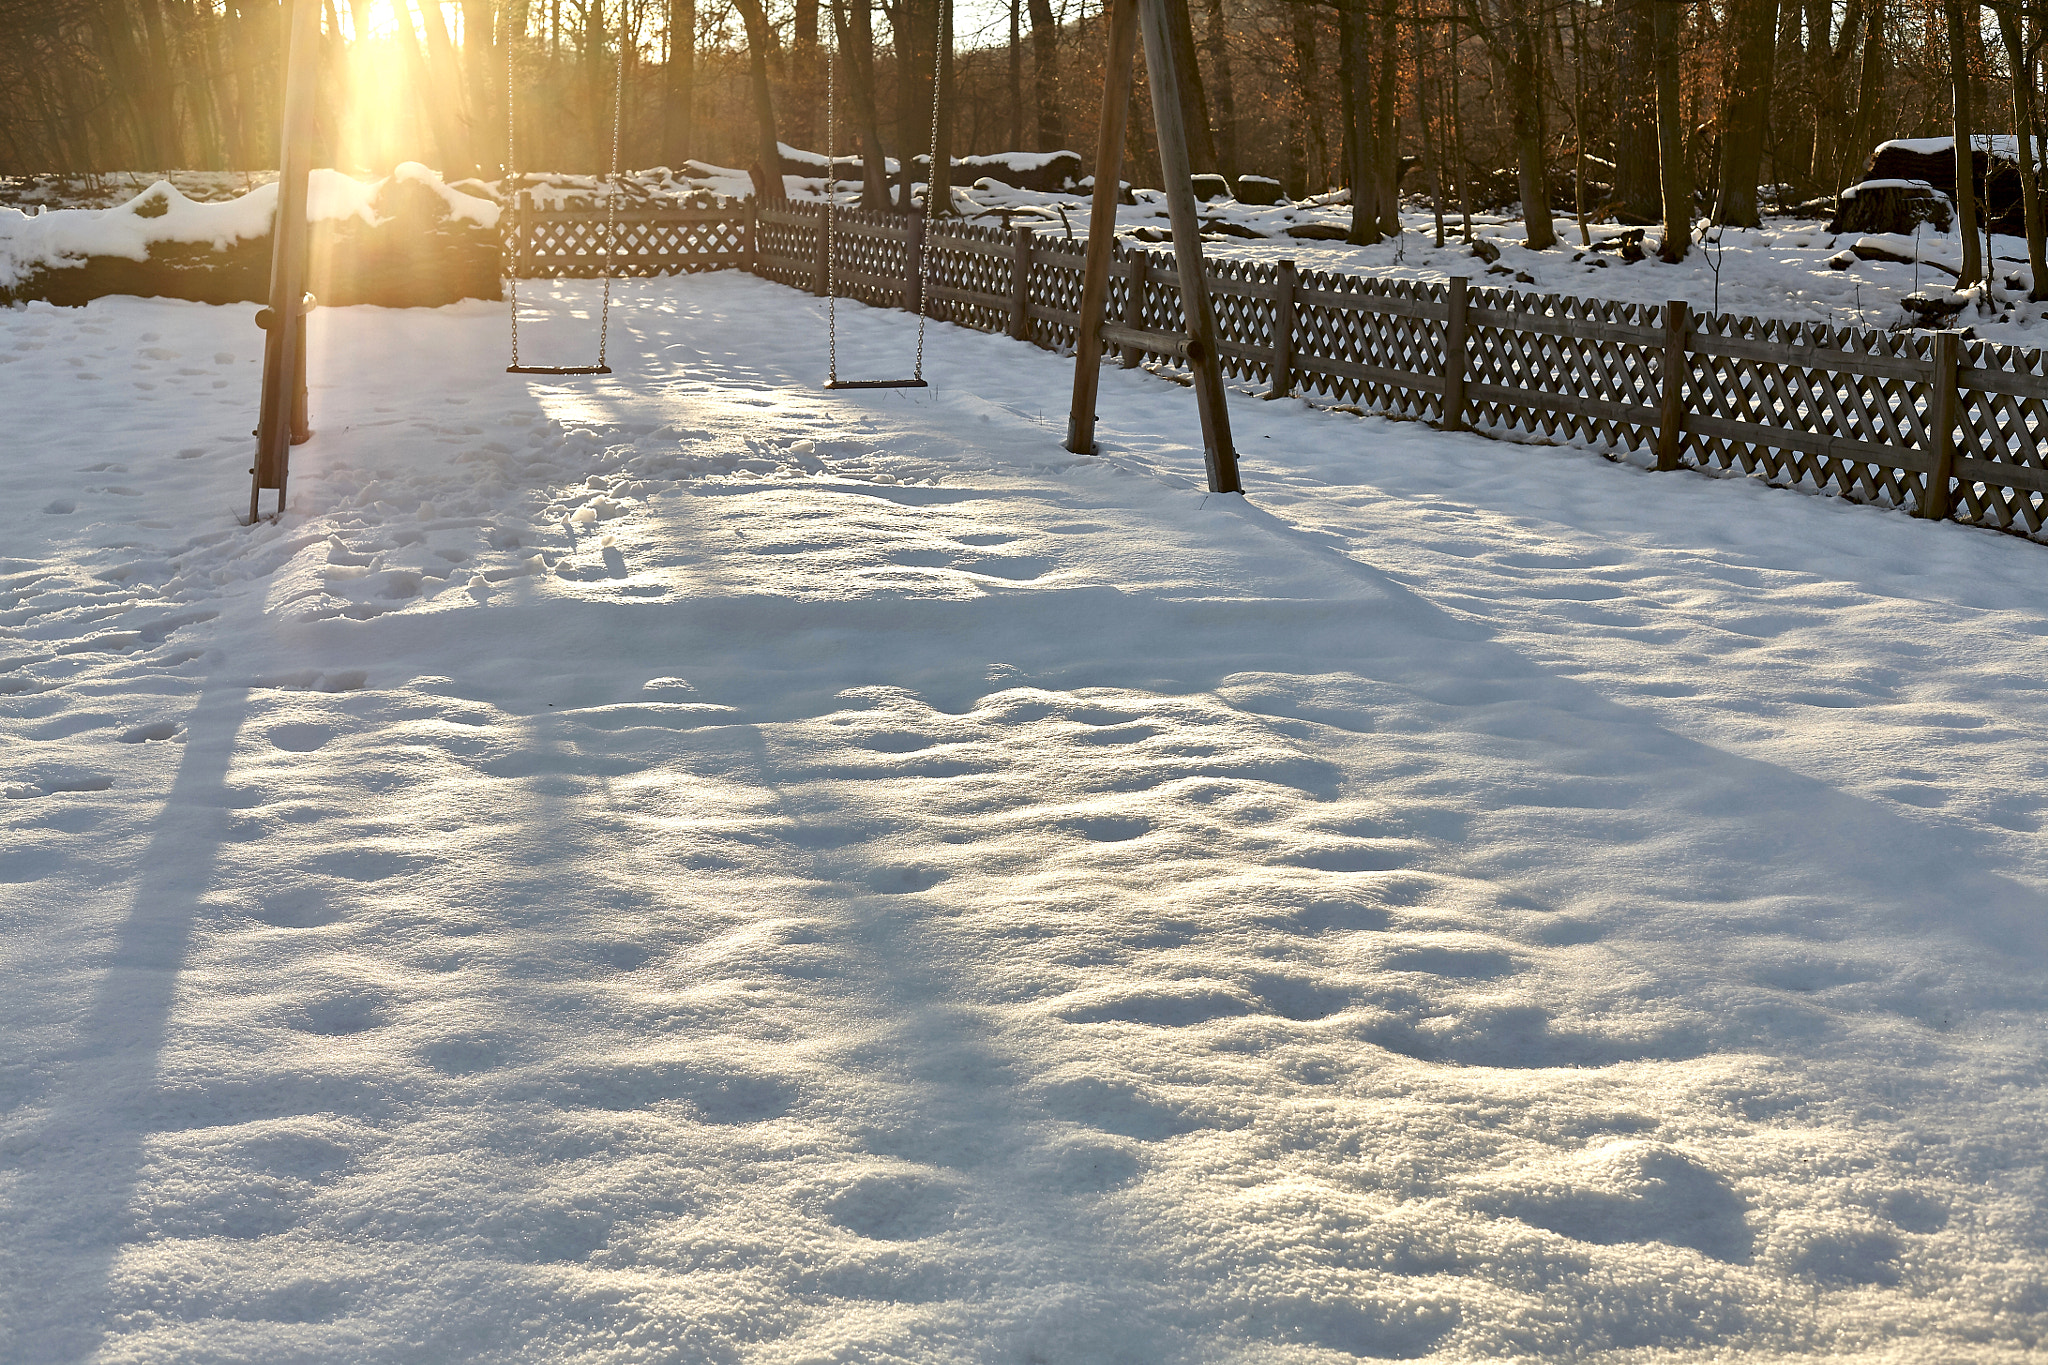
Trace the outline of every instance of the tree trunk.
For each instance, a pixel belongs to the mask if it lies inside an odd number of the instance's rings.
[[[794,0],[791,55],[786,73],[784,117],[796,138],[808,149],[814,150],[823,143],[819,134],[823,115],[820,94],[822,83],[822,67],[819,51],[819,0]]]
[[[1646,223],[1658,220],[1661,210],[1655,107],[1654,42],[1652,8],[1669,0],[1617,0],[1610,12],[1610,30],[1615,56],[1615,175],[1613,194],[1625,222]]]
[[[1866,0],[1866,25],[1858,87],[1858,102],[1851,143],[1845,150],[1840,175],[1844,179],[1857,175],[1879,140],[1879,130],[1887,125],[1883,110],[1885,63],[1885,13],[1883,0]]]
[[[1065,134],[1060,106],[1059,83],[1059,30],[1049,0],[1028,0],[1033,54],[1033,78],[1036,113],[1036,150],[1043,152],[1063,150]]]
[[[950,216],[953,210],[951,195],[951,170],[954,119],[953,0],[940,0],[936,40],[939,45],[937,56],[938,76],[938,94],[934,121],[930,131],[932,157],[927,189],[928,203],[935,206],[932,211],[941,216]]]
[[[747,35],[750,77],[757,128],[757,159],[764,173],[763,183],[775,200],[781,201],[782,171],[772,92],[769,79],[768,54],[774,40],[761,0],[734,0],[735,7],[740,11]]]
[[[160,168],[164,163],[159,127],[140,95],[147,55],[139,49],[135,29],[126,5],[120,0],[99,0],[94,12],[94,22],[107,71],[107,79],[113,98],[123,113],[138,158],[150,168]]]
[[[1229,28],[1223,0],[1206,0],[1206,41],[1211,83],[1215,92],[1215,123],[1216,147],[1221,171],[1234,182],[1240,170],[1237,134],[1237,120],[1234,82],[1229,56]]]
[[[1374,191],[1382,232],[1388,236],[1397,236],[1402,231],[1399,216],[1399,139],[1398,134],[1399,64],[1398,5],[1384,0],[1380,9],[1374,111],[1376,123],[1374,142],[1378,154],[1374,164]]]
[[[502,70],[493,61],[492,35],[494,23],[492,0],[460,0],[463,29],[462,63],[468,90],[467,101],[470,119],[470,154],[481,175],[492,162],[484,150],[494,139],[489,135],[498,122],[490,117],[492,108],[490,76],[493,70]]]
[[[1169,29],[1174,48],[1174,63],[1186,129],[1191,171],[1196,174],[1216,173],[1220,166],[1202,77],[1196,55],[1189,0],[1167,0]]]
[[[924,56],[924,39],[937,33],[936,0],[897,0],[893,7],[885,1],[885,10],[890,20],[895,51],[896,96],[895,139],[899,149],[899,174],[894,206],[901,214],[913,211],[913,186],[917,177],[915,158],[926,150],[931,93],[932,62]],[[927,3],[931,5],[929,31],[925,25]]]
[[[1961,239],[1962,255],[1958,286],[1966,288],[1984,278],[1983,263],[1975,233],[1976,214],[1970,62],[1963,0],[1943,0],[1952,79],[1952,131],[1956,161],[1954,202],[1957,210],[1957,229]]]
[[[2016,138],[2031,281],[2030,301],[2048,297],[2048,249],[2044,249],[2043,216],[2040,200],[2032,110],[2032,61],[2023,35],[2017,5],[2009,0],[1994,8],[2011,75],[2013,116]]]
[[[424,93],[436,110],[437,126],[445,127],[453,145],[444,141],[441,171],[446,179],[454,180],[472,177],[477,169],[477,160],[472,149],[473,112],[464,107],[463,85],[444,12],[438,4],[428,3],[421,6],[431,78],[429,87]]]
[[[881,136],[876,97],[871,0],[850,0],[844,9],[834,6],[833,17],[838,42],[840,66],[846,71],[860,143],[863,171],[861,209],[879,212],[890,207],[885,151]]]
[[[1289,103],[1290,125],[1285,188],[1290,197],[1299,198],[1313,192],[1322,168],[1318,117],[1324,104],[1315,83],[1316,66],[1316,12],[1307,4],[1290,6],[1293,65],[1290,74],[1292,88]]]
[[[142,83],[141,101],[144,114],[155,124],[161,169],[174,169],[186,165],[181,126],[175,105],[172,75],[177,60],[166,34],[160,0],[135,0],[142,21],[144,62],[139,73]]]
[[[1345,0],[1339,5],[1340,93],[1343,119],[1345,178],[1351,190],[1351,222],[1346,241],[1357,246],[1375,244],[1384,237],[1376,192],[1379,158],[1375,138],[1378,121],[1374,118],[1369,16],[1361,0]]]
[[[1659,257],[1668,263],[1680,262],[1689,254],[1692,204],[1691,179],[1685,156],[1681,118],[1678,61],[1679,8],[1668,0],[1652,0],[1658,147],[1663,226]]]
[[[692,157],[694,137],[695,70],[697,18],[696,0],[667,0],[668,46],[663,115],[663,158],[672,169],[679,169]]]
[[[1541,64],[1539,19],[1528,10],[1533,0],[1512,0],[1507,8],[1506,25],[1496,50],[1507,75],[1510,101],[1510,127],[1516,146],[1525,225],[1525,246],[1532,250],[1545,250],[1556,244],[1547,171],[1546,107]]]
[[[1464,148],[1461,97],[1461,71],[1463,44],[1459,18],[1454,10],[1451,17],[1449,109],[1450,115],[1450,153],[1453,180],[1460,216],[1462,240],[1468,244],[1473,240],[1473,227],[1467,185],[1467,166]]]
[[[1006,82],[1007,120],[1006,125],[1005,148],[1011,150],[1023,151],[1022,128],[1023,93],[1022,88],[1021,16],[1022,0],[1008,0],[1008,36]]]
[[[1430,85],[1425,57],[1425,29],[1421,0],[1413,0],[1413,43],[1415,115],[1424,160],[1433,178],[1434,245],[1439,248],[1445,245],[1444,220],[1445,183],[1442,159],[1432,125],[1429,95]]]
[[[1829,191],[1841,188],[1853,170],[1847,167],[1848,109],[1843,90],[1848,62],[1864,23],[1864,0],[1848,0],[1839,30],[1832,29],[1833,15],[1832,0],[1806,0],[1808,39],[1809,84],[1814,93],[1813,144],[1810,179]],[[1868,149],[1862,150],[1853,165],[1860,168]]]
[[[1723,83],[1729,92],[1723,112],[1719,184],[1714,221],[1720,224],[1749,229],[1761,226],[1756,200],[1774,72],[1778,0],[1731,0],[1729,15],[1733,53],[1732,72]]]

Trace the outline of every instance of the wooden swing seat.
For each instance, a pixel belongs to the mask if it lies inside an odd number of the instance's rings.
[[[608,375],[614,372],[608,365],[601,365],[547,366],[513,365],[507,367],[505,372],[511,374],[549,375],[562,376],[587,375]]]
[[[879,389],[924,388],[929,387],[928,382],[920,378],[892,380],[855,380],[833,379],[826,382],[823,387],[829,390],[836,389]]]

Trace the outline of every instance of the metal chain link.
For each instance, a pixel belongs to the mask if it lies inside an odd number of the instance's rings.
[[[922,364],[924,355],[932,244],[932,230],[936,216],[936,166],[939,147],[941,80],[944,48],[949,37],[948,10],[950,0],[940,0],[934,39],[933,91],[930,158],[928,162],[926,204],[923,239],[919,262],[919,323],[914,378],[922,381]]]
[[[612,132],[610,186],[604,256],[604,274],[598,361],[600,367],[607,366],[608,321],[617,226],[618,200],[621,188],[620,175],[620,153],[628,11],[627,0],[620,0],[615,83],[614,121]]]
[[[511,362],[513,367],[519,367],[519,312],[517,296],[517,273],[519,266],[519,256],[523,243],[519,210],[519,187],[516,172],[516,125],[514,95],[514,71],[513,38],[508,26],[504,38],[506,74],[507,149],[503,183],[510,186],[512,259],[506,273],[507,296],[510,303],[511,325]]]
[[[836,216],[836,60],[838,37],[835,24],[828,52],[827,168],[825,222],[828,304],[828,387],[836,383],[836,243],[835,238]]]

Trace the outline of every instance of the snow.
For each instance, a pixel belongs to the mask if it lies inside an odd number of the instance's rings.
[[[1853,199],[1863,190],[1895,189],[1918,190],[1933,192],[1934,188],[1931,183],[1924,180],[1892,178],[1877,178],[1863,181],[1840,190],[1837,195],[1837,199]]]
[[[1337,1361],[1369,1356],[1627,1361],[2037,1359],[2048,1327],[2043,782],[2048,634],[2039,545],[1829,499],[1233,395],[1249,498],[1204,495],[1192,395],[1142,372],[1104,371],[1099,456],[1060,450],[1071,363],[1001,338],[935,327],[923,391],[825,394],[822,301],[730,273],[613,284],[612,377],[571,383],[505,375],[501,309],[322,309],[311,316],[313,442],[298,449],[283,523],[240,528],[261,342],[246,310],[132,298],[0,312],[0,394],[11,417],[0,590],[0,1359],[60,1360]],[[531,352],[587,346],[599,285],[532,283]],[[910,357],[913,318],[843,305],[841,348],[889,367]]]
[[[1293,259],[1301,269],[1340,270],[1433,281],[1461,273],[1491,287],[1651,304],[1683,299],[1693,310],[1846,327],[1885,327],[1914,321],[1897,301],[1922,285],[1912,264],[1861,260],[1842,270],[1829,264],[1855,237],[1827,232],[1824,223],[1775,217],[1758,230],[1695,228],[1695,247],[1681,264],[1621,260],[1618,248],[1631,227],[1593,224],[1587,246],[1569,217],[1554,220],[1559,247],[1535,253],[1520,246],[1527,228],[1515,214],[1475,214],[1474,231],[1501,249],[1499,264],[1490,266],[1459,241],[1456,214],[1446,215],[1451,238],[1435,248],[1430,213],[1412,204],[1402,213],[1404,232],[1373,247],[1288,237],[1288,228],[1348,228],[1349,208],[1341,192],[1268,207],[1216,200],[1199,206],[1202,220],[1253,235],[1206,238],[1209,255],[1264,260]],[[135,257],[171,217],[137,218],[125,208],[19,216],[0,205],[0,289],[41,264],[77,263],[90,242]],[[2048,304],[2026,302],[2025,243],[1998,235],[1989,254],[1997,277],[1976,306],[1956,320],[1983,339],[2024,346],[2048,343]],[[986,180],[953,189],[955,210],[970,221],[1010,223],[1064,236],[1085,237],[1091,213],[1087,179],[1075,193],[1035,192]],[[660,166],[628,175],[626,190],[635,202],[697,205],[752,196],[746,172],[691,160],[679,172]],[[223,223],[242,233],[267,231],[273,188],[255,190],[241,207],[197,203],[175,215],[186,240],[214,240]],[[532,201],[544,207],[592,206],[607,192],[599,177],[544,173],[531,186]],[[365,210],[378,186],[331,175],[316,182],[316,211],[334,217]],[[408,162],[397,173],[436,186],[454,213],[486,226],[496,223],[497,204],[442,184],[431,170]],[[1140,187],[1117,215],[1120,234],[1167,228],[1164,195]],[[1960,237],[1927,226],[1917,235],[1919,260],[1960,264]],[[827,192],[825,178],[790,176],[783,181],[790,200],[815,204]],[[841,179],[839,202],[853,204],[861,194],[857,179]],[[217,192],[219,178],[185,176],[197,193]]]
[[[998,166],[1020,173],[1040,170],[1062,159],[1080,161],[1079,154],[1068,149],[1050,152],[1009,152],[959,158],[962,165],[971,168]]]
[[[1890,140],[1879,145],[1875,152],[1881,153],[1887,149],[1896,149],[1920,155],[1930,155],[1953,152],[1954,138],[1950,136]],[[1970,138],[1971,147],[2010,160],[2017,160],[2018,137],[2011,134],[1972,134]]]
[[[232,199],[204,202],[189,198],[165,178],[121,205],[103,209],[56,209],[31,215],[0,205],[0,290],[20,282],[37,269],[77,268],[96,255],[147,261],[152,245],[171,242],[204,244],[223,252],[238,242],[268,235],[276,209],[277,189],[274,181]],[[372,225],[379,221],[373,205],[387,180],[360,181],[331,169],[315,169],[308,180],[308,220],[318,222],[359,218]],[[451,214],[489,230],[497,225],[498,205],[448,187],[437,173],[418,163],[399,164],[391,178],[429,186],[447,205]]]

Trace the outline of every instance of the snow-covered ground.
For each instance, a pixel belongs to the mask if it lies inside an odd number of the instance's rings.
[[[1898,302],[1909,293],[1948,291],[1961,260],[1960,237],[1925,226],[1915,235],[1832,234],[1822,222],[1773,217],[1758,231],[1708,229],[1681,264],[1623,260],[1619,241],[1634,230],[1610,223],[1590,227],[1593,248],[1582,247],[1576,222],[1562,216],[1553,223],[1560,246],[1536,253],[1520,246],[1527,228],[1515,214],[1483,213],[1474,216],[1474,234],[1498,248],[1499,260],[1476,259],[1451,214],[1445,247],[1434,247],[1434,218],[1422,201],[1411,201],[1400,236],[1369,247],[1288,236],[1290,230],[1346,230],[1351,210],[1340,193],[1265,208],[1221,200],[1201,206],[1202,219],[1238,234],[1208,236],[1204,249],[1213,256],[1294,260],[1302,270],[1338,270],[1434,281],[1461,274],[1490,287],[1650,304],[1682,299],[1696,312],[1879,329],[1915,320]],[[139,220],[124,207],[45,211],[46,203],[0,184],[0,288],[32,270],[98,251],[141,257],[148,239],[205,240],[262,233],[273,203],[272,174],[175,173],[170,201],[180,214]],[[2027,303],[2025,242],[2001,235],[1989,251],[1996,277],[1954,320],[1984,339],[2025,346],[2048,346],[2048,303]],[[1090,215],[1089,194],[1021,191],[983,179],[955,188],[955,210],[969,221],[1030,225],[1054,236],[1086,236]],[[637,202],[682,202],[708,195],[747,198],[752,187],[744,171],[692,163],[631,173],[629,180]],[[360,212],[381,184],[324,172],[313,211],[334,218]],[[1167,230],[1167,209],[1160,191],[1140,189],[1118,213],[1119,229],[1139,244]],[[406,162],[397,174],[434,184],[457,212],[481,220],[489,206],[462,192],[487,193],[476,181],[447,188],[424,166]],[[559,175],[536,191],[543,203],[593,203],[594,177]],[[125,186],[121,203],[145,200],[154,177],[138,173],[106,177],[101,188]],[[824,179],[785,176],[785,190],[795,202],[819,202],[827,191]],[[1870,241],[1897,259],[1854,259],[1852,247]],[[255,184],[250,206],[208,202],[229,198],[240,183]],[[859,185],[841,181],[839,198],[857,200]],[[33,192],[47,196],[59,192],[42,183]]]
[[[569,383],[508,376],[498,307],[313,314],[313,421],[282,524],[242,528],[260,338],[247,309],[128,299],[0,312],[7,492],[0,535],[0,1361],[1342,1361],[1358,1357],[2021,1362],[2048,1344],[2047,853],[2048,620],[2040,545],[1817,497],[1234,396],[1248,499],[1204,494],[1191,394],[1143,373],[1104,372],[1100,455],[1060,450],[1070,363],[1003,339],[936,327],[926,390],[826,394],[820,301],[733,273],[614,285],[613,377]],[[595,283],[529,286],[528,353],[587,351]],[[880,375],[908,366],[912,318],[843,307],[841,368]]]

